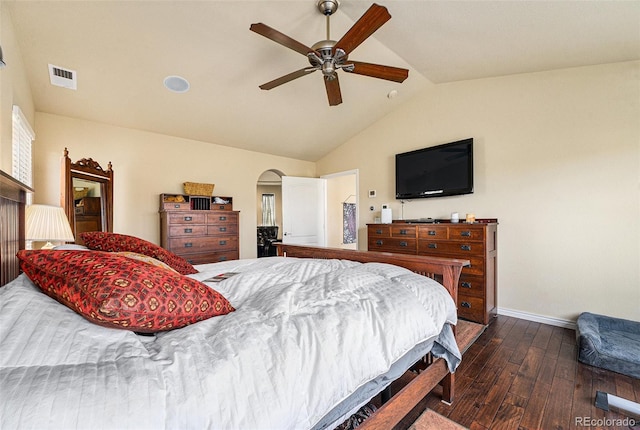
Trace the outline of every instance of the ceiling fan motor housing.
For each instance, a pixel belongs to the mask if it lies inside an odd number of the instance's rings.
[[[318,0],[317,5],[318,8],[323,15],[331,16],[338,8],[339,4],[338,0]]]

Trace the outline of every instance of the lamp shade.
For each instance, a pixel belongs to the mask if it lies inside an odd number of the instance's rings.
[[[37,241],[55,241],[70,242],[74,241],[74,236],[66,215],[62,207],[35,204],[26,207],[26,240]]]

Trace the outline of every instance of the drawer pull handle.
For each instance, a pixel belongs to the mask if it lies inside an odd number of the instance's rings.
[[[192,221],[192,217],[190,216],[185,216],[184,219],[184,221]]]
[[[459,234],[463,237],[471,237],[471,231],[463,231]]]
[[[435,249],[437,249],[437,244],[435,243],[429,243],[428,246],[428,248]]]
[[[437,232],[433,230],[429,230],[428,233],[429,236],[434,236],[438,233]]]
[[[469,282],[462,282],[460,287],[467,288],[471,289],[472,287],[471,283]]]
[[[221,221],[226,221],[227,219],[227,217],[225,216],[220,216],[219,219]]]
[[[401,229],[399,233],[401,234],[399,235],[406,235],[408,234],[407,231],[408,230],[402,229]]]
[[[220,210],[224,210],[225,209],[225,205],[220,205],[219,208]]]
[[[226,232],[227,230],[227,228],[225,227],[220,227],[219,230],[221,232]]]
[[[180,204],[176,204],[175,203],[174,208],[179,209],[180,208]]]
[[[468,302],[464,301],[462,302],[461,303],[461,307],[467,308],[471,308],[471,304]]]
[[[407,247],[408,245],[409,244],[405,241],[401,241],[399,245],[402,247]]]
[[[227,256],[221,256],[219,259],[219,261],[225,261],[227,260]]]
[[[383,241],[381,240],[377,240],[376,243],[376,245],[383,245]]]
[[[461,245],[461,250],[467,251],[471,251],[471,245]]]
[[[185,249],[186,248],[190,248],[193,247],[193,244],[190,242],[188,242],[184,244]]]
[[[185,228],[184,231],[184,233],[192,233],[192,229],[190,228]]]
[[[376,234],[382,234],[382,229],[377,229],[376,232]]]
[[[225,240],[221,240],[220,242],[219,240],[219,245],[226,245],[227,241]]]

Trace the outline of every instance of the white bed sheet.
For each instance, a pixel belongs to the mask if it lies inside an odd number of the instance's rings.
[[[236,312],[151,337],[95,325],[43,294],[23,275],[0,290],[0,429],[24,428],[185,429],[306,429],[330,426],[342,419],[330,413],[338,403],[346,413],[354,407],[344,402],[370,381],[390,370],[419,344],[429,345],[437,340],[445,324],[456,324],[456,307],[445,289],[434,281],[397,267],[378,263],[363,264],[346,261],[272,257],[197,266],[203,272],[189,276],[201,280],[226,272],[241,272],[225,281],[208,284],[223,294],[237,308]],[[442,342],[452,370],[461,358],[454,342]]]

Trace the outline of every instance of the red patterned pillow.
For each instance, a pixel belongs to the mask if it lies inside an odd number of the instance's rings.
[[[172,271],[119,255],[106,252],[70,250],[57,251],[45,250],[21,251],[17,253],[22,270],[43,292],[77,312],[94,323],[109,327],[126,329],[146,333],[170,330],[234,311],[233,307],[220,293],[200,282]]]
[[[87,247],[94,250],[113,252],[121,252],[126,251],[133,252],[149,256],[159,260],[167,264],[183,275],[199,273],[194,267],[183,258],[159,246],[145,240],[132,236],[108,232],[84,232],[79,234]]]

